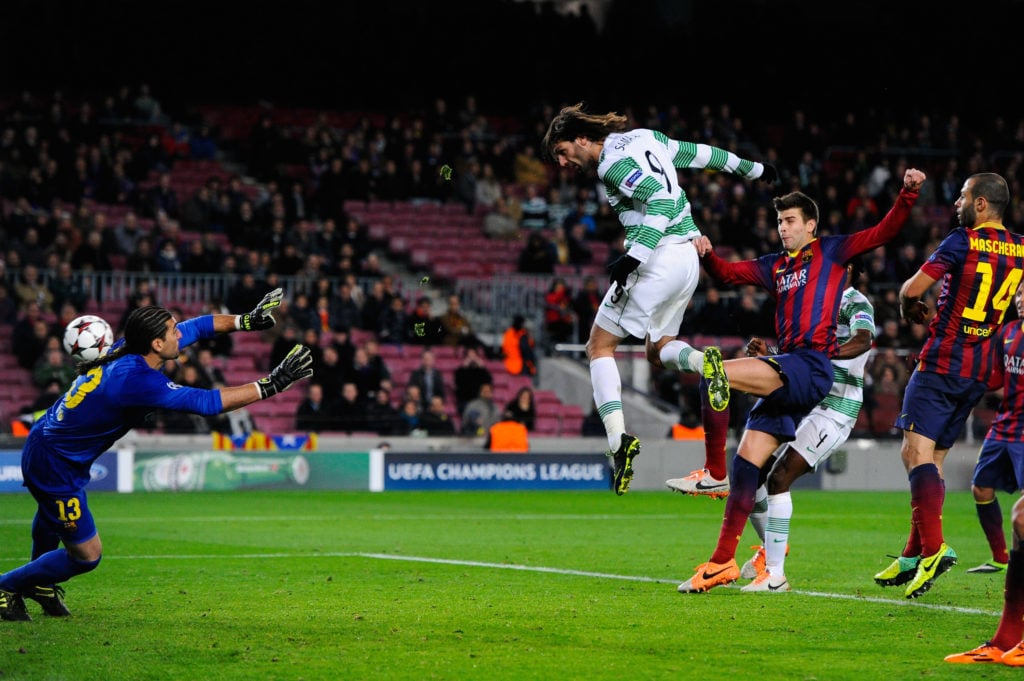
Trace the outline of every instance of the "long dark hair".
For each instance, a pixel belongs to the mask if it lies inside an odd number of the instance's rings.
[[[174,317],[168,309],[159,306],[149,305],[140,307],[130,313],[125,323],[124,336],[124,343],[115,350],[94,360],[79,364],[77,368],[79,375],[83,375],[95,367],[102,366],[128,354],[146,355],[150,350],[152,341],[163,336],[166,331],[166,322]]]
[[[582,102],[575,105],[563,107],[551,122],[541,144],[542,150],[548,159],[554,160],[554,148],[560,141],[573,141],[580,136],[594,141],[602,141],[611,133],[625,131],[628,120],[626,116],[613,112],[598,115],[585,112]]]

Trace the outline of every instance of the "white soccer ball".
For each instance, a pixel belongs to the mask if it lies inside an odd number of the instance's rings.
[[[102,318],[94,315],[85,315],[72,320],[65,328],[63,339],[64,349],[78,362],[92,361],[107,353],[113,343],[113,331],[109,324]]]

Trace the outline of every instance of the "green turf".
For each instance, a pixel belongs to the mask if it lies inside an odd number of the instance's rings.
[[[106,553],[98,570],[66,583],[70,619],[45,618],[30,601],[33,623],[0,622],[0,679],[104,681],[115,679],[704,679],[739,680],[1020,678],[1012,668],[948,665],[942,656],[975,646],[993,634],[1001,607],[1003,575],[967,575],[964,570],[990,557],[968,492],[950,492],[944,514],[947,539],[962,561],[920,600],[906,601],[900,588],[881,589],[871,579],[902,546],[909,524],[909,493],[847,493],[796,491],[787,574],[795,590],[787,594],[744,594],[734,587],[681,596],[675,587],[709,556],[717,537],[725,502],[659,492],[603,493],[565,492],[456,493],[262,492],[126,495],[94,493],[90,498]],[[0,502],[0,571],[16,567],[27,557],[33,505],[27,495],[6,495]],[[756,536],[748,529],[740,544],[739,563],[748,558]],[[1000,496],[1006,517],[1014,498]]]

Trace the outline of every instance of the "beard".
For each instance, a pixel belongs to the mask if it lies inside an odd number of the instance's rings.
[[[976,218],[976,212],[972,205],[964,205],[958,215],[959,225],[963,227],[970,227],[974,225]]]

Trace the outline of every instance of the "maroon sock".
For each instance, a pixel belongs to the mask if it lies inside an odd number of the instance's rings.
[[[911,469],[909,476],[911,492],[912,519],[920,539],[920,555],[929,556],[937,553],[943,541],[942,520],[943,485],[936,464],[923,464]]]
[[[726,448],[729,425],[729,407],[720,412],[711,408],[707,391],[708,381],[702,377],[700,381],[701,413],[705,444],[705,467],[716,480],[724,480],[727,475]]]
[[[1018,644],[1024,637],[1024,551],[1018,549],[1009,552],[1008,564],[1005,576],[1004,601],[1002,614],[995,634],[991,640],[992,644],[1004,650],[1008,650]]]
[[[994,497],[990,503],[976,503],[976,510],[982,528],[991,550],[993,561],[1000,563],[1007,563],[1008,557],[1006,539],[1004,531],[1000,505],[998,499]]]
[[[724,518],[717,545],[710,560],[715,563],[725,563],[735,558],[738,543],[753,508],[760,470],[753,464],[737,455],[733,459],[733,466],[730,492],[726,505]]]

